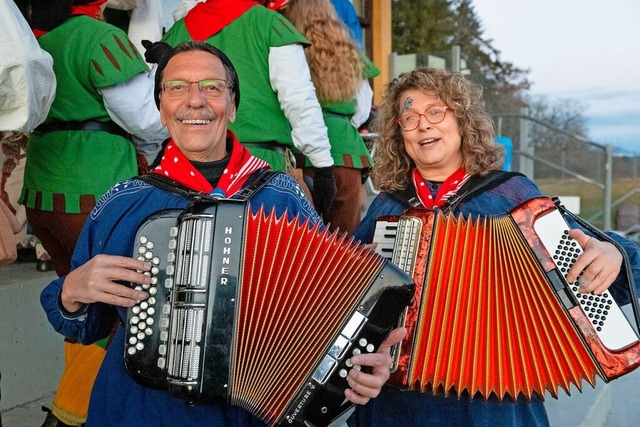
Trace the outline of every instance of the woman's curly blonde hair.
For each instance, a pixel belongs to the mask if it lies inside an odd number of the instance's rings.
[[[331,102],[348,100],[353,98],[363,77],[363,65],[356,42],[350,37],[347,27],[340,21],[331,2],[327,0],[291,0],[282,14],[308,39],[311,45],[305,49],[305,53],[319,102]]]
[[[494,130],[492,120],[485,110],[481,86],[470,81],[460,74],[433,68],[422,68],[404,73],[389,83],[386,89],[372,126],[378,137],[374,143],[374,164],[371,176],[372,180],[382,191],[391,192],[406,188],[409,182],[410,171],[416,166],[405,150],[401,129],[397,122],[401,109],[401,95],[408,90],[416,89],[437,97],[452,110],[449,114],[454,114],[457,120],[462,140],[461,148],[464,168],[472,175],[486,175],[489,171],[501,169],[504,159],[504,149],[494,139]]]

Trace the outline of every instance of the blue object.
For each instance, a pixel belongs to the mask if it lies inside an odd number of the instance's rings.
[[[505,150],[505,159],[503,167],[503,170],[507,171],[511,171],[511,164],[513,145],[511,138],[501,136],[497,136],[495,141],[504,146]]]

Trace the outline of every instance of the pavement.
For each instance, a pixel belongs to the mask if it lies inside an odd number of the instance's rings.
[[[53,272],[36,272],[35,263],[19,263],[0,267],[0,363],[2,399],[0,403],[0,412],[4,427],[40,427],[45,418],[41,406],[50,406],[63,366],[63,343],[61,337],[52,330],[39,303],[39,294],[43,287],[56,277]],[[570,390],[571,397],[562,391],[558,400],[548,396],[546,406],[552,426],[573,427],[635,427],[640,426],[640,406],[638,402],[640,387],[640,369],[607,384],[598,381],[595,388],[585,384],[581,393],[574,385]],[[331,427],[344,425],[341,419]]]

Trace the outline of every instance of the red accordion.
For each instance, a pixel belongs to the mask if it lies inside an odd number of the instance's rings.
[[[151,296],[128,310],[124,360],[126,369],[134,379],[144,385],[165,390],[191,401],[222,402],[242,407],[269,424],[327,425],[351,405],[343,396],[352,353],[375,352],[412,298],[413,288],[412,279],[394,265],[363,246],[315,226],[266,213],[261,209],[255,215],[250,212],[246,200],[221,200],[196,202],[186,210],[168,210],[152,215],[137,229],[135,255],[152,263],[151,284],[146,289]]]
[[[581,247],[568,236],[568,224],[550,198],[535,198],[500,216],[462,217],[431,210],[411,209],[400,217],[381,217],[376,228],[376,240],[380,254],[392,254],[392,261],[413,277],[416,285],[415,303],[406,310],[404,322],[409,334],[395,351],[396,367],[388,383],[400,387],[427,392],[488,397],[493,394],[499,399],[536,396],[543,398],[546,390],[556,397],[560,386],[568,393],[571,382],[580,389],[584,379],[594,386],[596,374],[607,381],[631,371],[640,364],[640,341],[637,332],[608,292],[598,295],[578,293],[578,283],[568,283],[564,277],[582,251]]]

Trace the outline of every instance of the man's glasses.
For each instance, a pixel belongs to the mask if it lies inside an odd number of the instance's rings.
[[[397,121],[398,125],[405,131],[411,131],[416,129],[419,125],[421,116],[425,118],[430,124],[437,124],[443,121],[446,115],[446,111],[451,109],[449,107],[443,106],[433,106],[426,110],[424,113],[408,112],[402,115]]]
[[[226,80],[218,79],[206,79],[208,80],[194,81],[174,80],[163,83],[161,87],[165,96],[170,99],[181,99],[186,97],[190,89],[192,84],[197,84],[198,90],[207,98],[220,98],[230,86]]]

